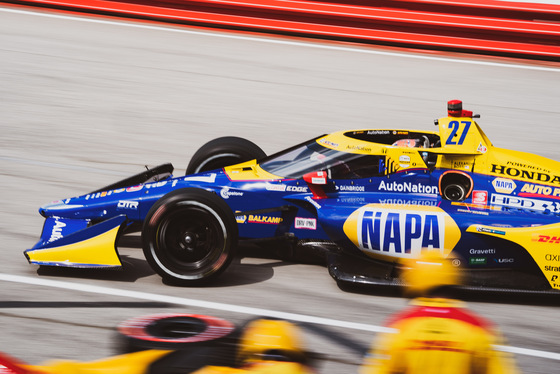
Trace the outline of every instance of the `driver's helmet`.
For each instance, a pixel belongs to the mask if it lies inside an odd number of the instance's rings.
[[[404,264],[405,266],[401,274],[403,280],[406,286],[406,292],[411,296],[427,296],[436,289],[444,287],[461,285],[462,279],[462,274],[458,266],[458,262],[454,263],[453,259],[444,257],[438,250],[423,249],[419,258],[407,260]]]
[[[429,148],[430,146],[430,142],[427,136],[423,135],[422,135],[420,139],[406,138],[396,140],[392,145],[393,146],[397,147],[418,148]]]
[[[392,144],[392,146],[413,148],[420,147],[421,144],[419,139],[411,139],[408,138],[404,139],[400,139],[396,141]]]
[[[251,364],[266,361],[281,361],[305,363],[306,355],[303,347],[301,335],[298,327],[292,323],[283,320],[265,319],[258,319],[249,323],[245,328],[239,341],[238,358],[238,363],[242,365]]]

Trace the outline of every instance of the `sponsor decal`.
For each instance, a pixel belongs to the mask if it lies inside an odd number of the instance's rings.
[[[496,192],[500,193],[511,194],[516,188],[517,187],[515,183],[510,179],[509,179],[498,177],[498,178],[493,179],[492,184]]]
[[[220,196],[225,199],[227,199],[231,196],[243,196],[244,193],[243,192],[235,191],[230,191],[230,188],[228,187],[223,187],[220,192]]]
[[[309,196],[306,196],[305,199],[307,201],[313,205],[316,209],[321,209],[321,205],[319,204]]]
[[[363,204],[365,203],[365,199],[364,197],[352,196],[345,196],[340,198],[339,199],[338,197],[337,202],[341,203],[358,204]]]
[[[491,204],[503,206],[513,208],[523,209],[527,209],[539,211],[556,213],[560,212],[560,203],[552,201],[548,201],[526,198],[495,194],[492,194],[491,199]]]
[[[94,199],[107,196],[111,194],[109,191],[109,193],[106,191],[102,191],[104,192],[98,192],[94,194],[90,194],[86,195],[85,200]],[[140,187],[142,187],[141,185]],[[130,186],[129,188],[131,188]],[[127,190],[128,192],[128,189]]]
[[[457,212],[469,213],[472,214],[484,215],[488,216],[490,214],[487,212],[474,210],[459,208],[458,207]],[[480,206],[475,206],[476,208],[480,208]]]
[[[439,208],[435,207],[425,207],[421,210],[414,206],[408,207],[397,205],[391,205],[369,204],[354,211],[347,219],[343,228],[345,233],[354,244],[368,254],[377,254],[396,257],[417,257],[423,248],[439,249],[449,251],[454,247],[460,237],[460,231],[456,224],[449,215]]]
[[[556,244],[560,244],[560,236],[552,236],[536,234],[533,234],[531,240],[534,241],[544,243]]]
[[[365,190],[365,186],[344,185],[343,185],[339,186],[336,186],[337,189],[342,192],[346,191],[359,192],[364,192]]]
[[[48,242],[50,242],[54,241],[63,237],[62,232],[62,228],[67,226],[66,225],[65,223],[57,220],[55,220],[55,223],[52,229],[50,238],[49,238]]]
[[[390,131],[388,130],[369,130],[368,132],[367,130],[367,135],[386,135],[390,133]]]
[[[506,233],[505,231],[488,228],[487,227],[477,226],[476,230],[478,231],[476,232],[488,233],[501,235],[505,235]]]
[[[552,287],[555,288],[560,288],[560,284],[555,282],[558,280],[558,276],[557,275],[553,275],[551,278],[550,282]]]
[[[317,226],[317,220],[314,218],[308,218],[296,217],[294,223],[294,227],[297,229],[305,229],[316,230]]]
[[[482,205],[486,205],[488,201],[488,193],[489,192],[485,191],[474,190],[472,193],[472,202],[475,204]]]
[[[116,189],[112,191],[114,194],[121,193],[125,191],[125,188],[119,188],[121,189]]]
[[[146,184],[146,188],[154,188],[161,187],[167,184],[168,181],[161,181],[157,182]]]
[[[560,255],[558,254],[546,254],[545,256],[545,260],[549,261],[553,261],[560,262]]]
[[[492,164],[491,173],[505,175],[512,177],[550,183],[560,184],[560,176],[551,175],[543,172],[531,170],[527,170],[519,169],[515,167],[508,167],[508,166]],[[524,165],[525,167],[529,167],[528,165]],[[534,168],[537,170],[542,168]]]
[[[519,196],[539,197],[543,197],[547,198],[550,197],[560,199],[560,188],[531,184],[527,183],[522,187],[520,191]]]
[[[545,266],[545,271],[547,271],[560,272],[560,267],[558,266]]]
[[[307,193],[308,191],[308,187],[304,186],[287,186],[286,189],[286,191],[290,192]]]
[[[488,255],[495,254],[497,250],[493,249],[470,249],[469,252],[469,254],[474,255]]]
[[[196,176],[188,176],[183,179],[184,181],[203,182],[210,183],[214,183],[216,178],[217,173],[211,173],[210,175]]]
[[[236,221],[238,224],[242,224],[246,222],[247,216],[245,215],[236,215],[235,217]]]
[[[434,200],[414,200],[400,199],[396,198],[394,199],[387,199],[379,200],[380,205],[381,204],[388,204],[414,206],[436,206],[438,201]]]
[[[452,260],[452,265],[456,267],[460,266],[461,264],[461,260],[456,258]]]
[[[137,210],[139,205],[139,202],[135,201],[130,201],[122,200],[117,202],[117,208],[122,209],[126,209]]]
[[[498,259],[494,259],[494,262],[499,263],[512,263],[514,262],[514,258],[500,258]]]
[[[249,215],[247,221],[247,222],[252,223],[274,224],[278,224],[282,222],[284,218],[271,216],[261,215]]]
[[[270,191],[274,191],[283,192],[286,190],[286,185],[280,184],[273,184],[267,183],[266,186],[266,190]]]
[[[507,161],[506,164],[507,165],[515,167],[519,167],[525,169],[530,169],[547,173],[550,173],[550,170],[546,169],[542,167],[529,164],[525,164],[517,162]]]
[[[453,161],[452,164],[452,168],[455,169],[460,169],[469,170],[470,168],[470,163],[466,161]]]
[[[290,192],[307,193],[308,191],[308,187],[304,186],[294,186],[279,184],[272,184],[268,183],[267,185],[266,183],[266,190],[271,191],[286,192]]]
[[[410,164],[410,156],[405,155],[401,155],[399,158],[399,165],[401,168],[405,168],[409,166]]]
[[[138,186],[133,186],[126,188],[126,192],[136,192],[142,190],[142,187],[143,189],[144,185],[136,185]]]
[[[384,191],[403,192],[425,194],[439,194],[438,187],[434,186],[424,185],[420,183],[402,182],[400,183],[395,181],[391,182],[386,182],[383,180],[379,183],[378,189]]]
[[[487,147],[485,146],[480,142],[477,148],[477,151],[481,153],[486,153],[487,151]]]
[[[469,264],[472,265],[485,265],[487,262],[487,258],[485,257],[470,257],[469,260]]]
[[[370,147],[357,145],[347,145],[346,150],[351,151],[355,151],[371,153],[372,151],[372,149]]]
[[[326,139],[320,139],[318,142],[321,144],[335,148],[338,148],[340,144],[332,142]]]

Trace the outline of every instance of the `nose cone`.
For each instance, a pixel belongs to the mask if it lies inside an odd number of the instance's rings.
[[[78,209],[83,208],[83,204],[67,204],[68,200],[64,201],[62,200],[58,200],[44,205],[39,208],[39,213],[44,217],[54,216],[61,215],[66,216],[70,213]]]

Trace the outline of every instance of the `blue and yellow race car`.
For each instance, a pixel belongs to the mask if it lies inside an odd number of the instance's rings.
[[[422,251],[440,251],[466,270],[466,287],[554,292],[560,288],[560,163],[537,155],[494,147],[474,119],[480,117],[462,108],[461,100],[448,101],[448,115],[435,121],[439,131],[379,129],[344,131],[320,136],[268,157],[255,143],[236,137],[224,137],[209,142],[195,153],[184,176],[173,176],[171,164],[161,165],[119,182],[84,195],[56,201],[41,207],[38,212],[46,219],[39,242],[24,254],[32,265],[85,268],[117,268],[122,266],[117,249],[118,240],[126,231],[141,230],[143,252],[149,264],[167,282],[182,285],[195,285],[215,279],[228,267],[239,246],[251,243],[295,261],[317,262],[326,265],[332,277],[339,282],[393,286],[403,285],[398,273],[405,259],[418,257]]]

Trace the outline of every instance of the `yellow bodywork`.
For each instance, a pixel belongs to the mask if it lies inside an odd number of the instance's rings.
[[[236,368],[217,366],[208,366],[194,372],[192,374],[244,374],[248,373],[263,374],[310,374],[317,373],[306,366],[299,363],[289,362],[280,362],[270,361],[266,362],[262,362],[257,364],[249,365],[240,368]]]
[[[238,164],[231,166],[225,167],[224,170],[230,180],[235,181],[275,180],[282,179],[282,177],[269,173],[264,170],[257,164],[256,160],[252,160],[244,163]]]
[[[35,374],[142,374],[149,373],[151,364],[175,351],[167,350],[146,350],[138,352],[114,356],[99,360],[87,362],[82,362],[67,360],[59,360],[47,362],[41,365],[24,365],[24,368]],[[197,374],[219,374],[234,373],[238,374],[247,373],[276,374],[310,374],[315,372],[306,366],[295,362],[263,361],[238,368],[219,366],[206,366],[194,372]]]
[[[174,351],[166,350],[146,350],[143,351],[111,357],[95,361],[87,362],[81,362],[65,360],[60,360],[48,362],[42,365],[32,366],[26,366],[27,369],[36,374],[140,374],[147,373],[151,363]]]
[[[112,229],[101,234],[75,243],[61,246],[35,250],[26,252],[31,263],[39,263],[46,262],[50,263],[69,264],[76,266],[94,264],[98,266],[117,267],[122,265],[115,249],[115,242],[119,230],[119,226]]]
[[[507,228],[479,225],[472,225],[466,230],[469,232],[492,236],[507,240],[520,245],[527,250],[542,271],[552,288],[556,289],[560,289],[560,280],[558,276],[560,272],[560,223],[545,225],[533,227]]]

